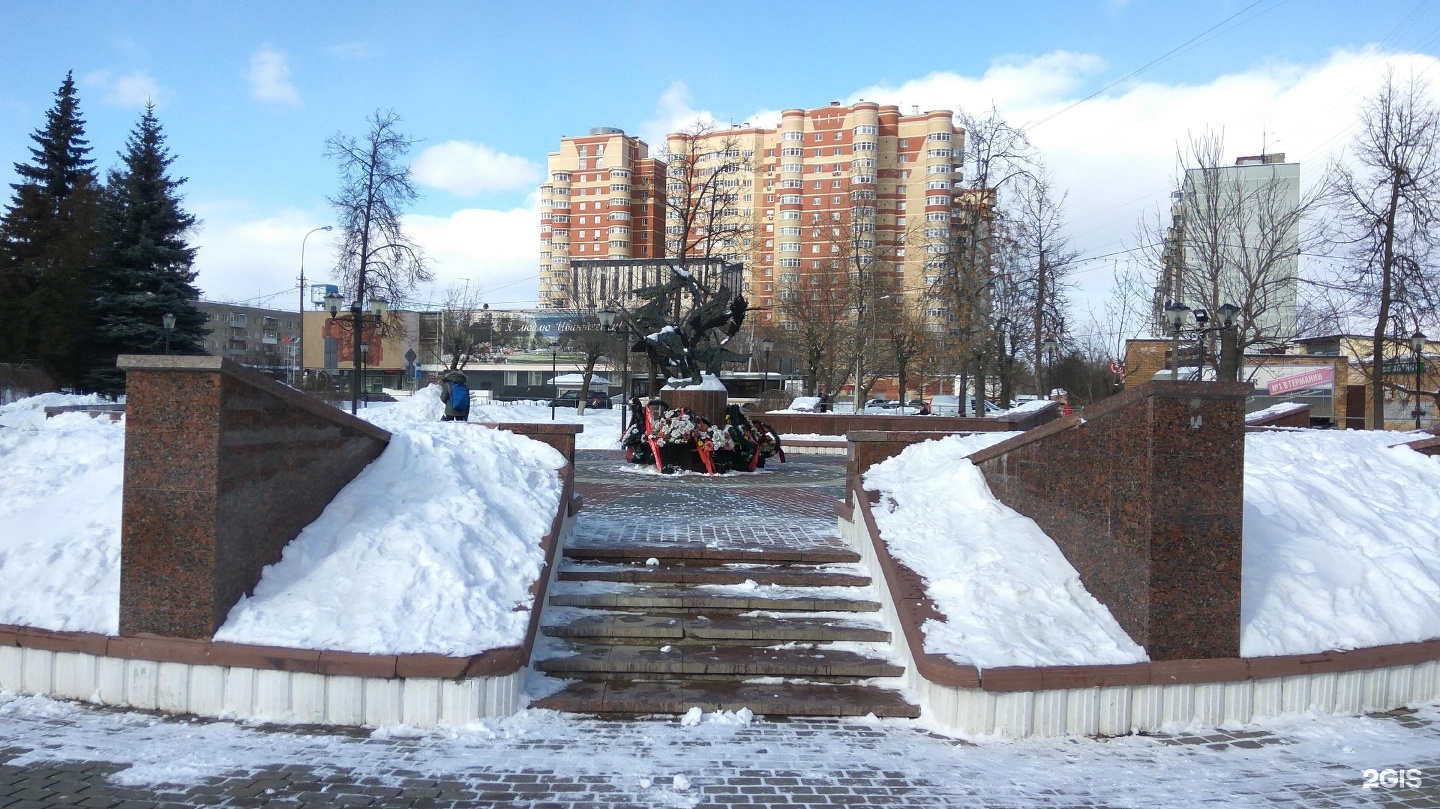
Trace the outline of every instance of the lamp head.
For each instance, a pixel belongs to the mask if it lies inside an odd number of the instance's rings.
[[[607,304],[596,310],[596,315],[603,330],[608,332],[613,328],[617,312]]]
[[[1182,304],[1178,303],[1172,303],[1165,308],[1166,319],[1173,332],[1178,332],[1184,327],[1186,320],[1190,313],[1190,309]]]
[[[760,340],[758,345],[762,352],[768,356],[774,348],[775,341],[770,338],[765,338]]]
[[[167,313],[162,316],[162,325],[165,331],[172,331],[176,322],[176,316],[172,313]]]
[[[1411,343],[1412,351],[1417,355],[1423,353],[1427,342],[1427,338],[1422,332],[1417,329],[1411,338]]]
[[[1241,312],[1241,308],[1231,303],[1225,303],[1220,306],[1217,313],[1222,327],[1229,328],[1234,326]]]
[[[1048,353],[1053,353],[1059,349],[1059,343],[1053,334],[1046,337],[1042,342],[1042,349]]]
[[[333,292],[326,295],[324,299],[326,308],[329,312],[332,318],[336,317],[343,303],[343,297],[337,292]]]
[[[372,313],[378,321],[384,318],[388,311],[388,300],[384,298],[371,298],[370,307]]]
[[[1192,311],[1192,315],[1195,321],[1200,328],[1204,328],[1209,319],[1209,313],[1203,308],[1196,308]]]

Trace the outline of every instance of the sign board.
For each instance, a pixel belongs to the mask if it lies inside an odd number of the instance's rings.
[[[1323,366],[1304,370],[1297,373],[1291,373],[1273,378],[1266,383],[1266,389],[1267,395],[1275,396],[1293,393],[1297,391],[1324,388],[1328,390],[1333,390],[1334,370],[1332,366]]]
[[[1418,363],[1419,367],[1417,372],[1417,362],[1414,357],[1410,358],[1395,360],[1387,360],[1382,363],[1382,374],[1411,374],[1422,373],[1426,371],[1423,359]]]

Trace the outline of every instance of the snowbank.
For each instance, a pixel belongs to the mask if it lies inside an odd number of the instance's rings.
[[[1242,620],[1241,653],[1246,657],[1319,652],[1440,638],[1440,459],[1391,445],[1425,436],[1421,434],[1350,431],[1252,433],[1246,437]]]
[[[45,420],[44,406],[101,403],[99,397],[44,394],[0,407],[0,556],[0,622],[54,630],[118,634],[121,497],[123,480],[124,424],[73,412]]]
[[[979,469],[965,459],[967,455],[1020,433],[996,432],[950,437],[913,445],[897,456],[873,466],[864,478],[865,488],[883,494],[874,517],[892,556],[925,578],[927,591],[946,620],[925,622],[925,652],[942,654],[954,662],[981,667],[1130,663],[1147,660],[1144,650],[1131,640],[1104,606],[1086,591],[1077,573],[1054,543],[1033,521],[1006,507],[991,494]]]
[[[1423,435],[1389,432],[1295,431],[1246,435],[1241,641],[1243,657],[1314,653],[1440,638],[1440,461],[1394,445]],[[1126,637],[1107,610],[1086,591],[1056,545],[1034,523],[995,500],[981,474],[964,456],[1014,433],[990,433],[922,443],[871,469],[864,483],[884,496],[875,518],[893,555],[926,578],[928,592],[948,621],[926,623],[926,650],[980,666],[1091,664],[1143,661],[1143,652]]]
[[[544,560],[537,541],[550,528],[563,488],[556,472],[566,460],[548,445],[505,431],[437,421],[444,410],[438,395],[428,389],[400,403],[364,411],[365,418],[393,433],[389,448],[333,499],[322,515],[285,548],[281,561],[266,568],[252,595],[236,604],[214,639],[231,642],[382,654],[430,652],[453,655],[469,655],[522,642],[529,620],[530,586],[537,580]]]
[[[615,450],[620,448],[620,410],[587,408],[583,416],[578,415],[573,407],[556,407],[554,423],[581,424],[585,430],[576,436],[577,449],[604,449]],[[429,421],[438,422],[444,413],[438,385],[432,385],[416,391],[414,395],[400,402],[383,406],[373,406],[361,412],[363,417],[386,429],[393,429],[390,425]],[[489,423],[551,423],[552,408],[547,404],[484,404],[472,404],[470,421]]]
[[[1307,409],[1310,405],[1294,402],[1281,402],[1260,410],[1245,414],[1245,420],[1247,424],[1252,424],[1272,418],[1283,416],[1288,414]]]
[[[727,391],[722,381],[714,375],[703,373],[699,384],[691,384],[689,379],[670,378],[662,390],[668,390],[714,391],[723,392]]]

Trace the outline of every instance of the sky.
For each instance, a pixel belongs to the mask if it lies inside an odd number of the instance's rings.
[[[1208,128],[1223,132],[1229,156],[1279,151],[1302,164],[1302,183],[1313,183],[1350,142],[1358,106],[1389,66],[1399,75],[1440,80],[1440,4],[1430,0],[1227,0],[1179,3],[1158,0],[921,4],[731,2],[723,6],[648,2],[513,4],[498,3],[252,2],[227,4],[0,1],[0,50],[6,66],[0,88],[0,180],[9,185],[66,72],[74,71],[94,157],[102,170],[113,166],[146,101],[154,102],[182,177],[187,207],[199,217],[197,282],[205,299],[294,308],[303,241],[309,230],[335,221],[325,198],[336,191],[339,175],[323,144],[333,134],[362,135],[369,113],[392,108],[416,143],[411,165],[422,196],[406,223],[432,260],[436,282],[416,291],[414,304],[434,304],[462,286],[497,307],[530,305],[538,298],[538,185],[560,138],[612,125],[651,142],[698,117],[773,127],[781,109],[865,100],[985,113],[993,104],[1010,123],[1024,127],[1067,196],[1068,233],[1083,259],[1073,276],[1074,324],[1103,307],[1118,264],[1137,257],[1136,223],[1165,201],[1177,171],[1176,148]],[[329,233],[310,236],[304,259],[308,281],[329,281],[335,256]]]

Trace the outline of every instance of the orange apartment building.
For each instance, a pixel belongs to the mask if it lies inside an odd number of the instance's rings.
[[[548,180],[541,188],[541,305],[556,308],[571,305],[571,262],[578,259],[656,259],[673,255],[679,223],[666,220],[666,195],[684,187],[675,177],[687,152],[698,157],[698,166],[726,164],[722,215],[729,238],[711,254],[745,264],[743,291],[763,323],[775,319],[771,310],[780,295],[794,294],[823,274],[871,269],[894,274],[895,287],[914,295],[935,285],[950,245],[953,221],[969,197],[958,187],[963,165],[963,131],[957,131],[949,109],[902,115],[898,107],[862,101],[855,104],[784,110],[776,129],[736,126],[692,135],[670,134],[666,151],[674,163],[667,178],[662,160],[650,157],[647,144],[616,129],[596,128],[588,136],[562,139],[560,150],[548,156]],[[924,310],[928,319],[943,319],[946,313],[937,308]],[[667,227],[672,246],[666,251]]]

